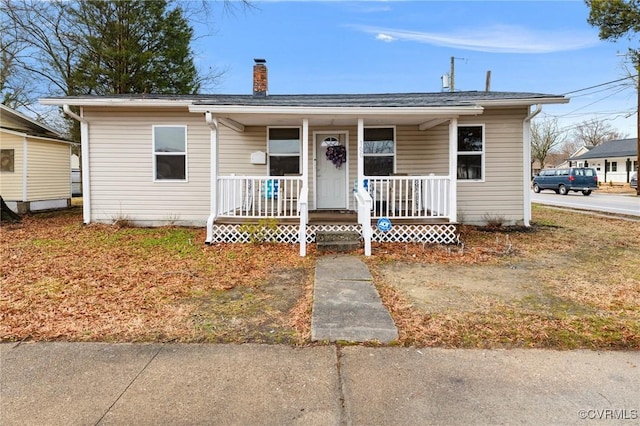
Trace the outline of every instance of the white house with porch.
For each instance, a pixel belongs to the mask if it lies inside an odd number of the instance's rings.
[[[352,230],[360,234],[367,255],[371,253],[371,241],[456,242],[458,223],[481,224],[498,217],[506,224],[529,224],[530,122],[545,104],[569,102],[564,96],[508,92],[453,92],[382,94],[274,95],[267,92],[267,67],[261,59],[254,66],[254,93],[249,95],[141,95],[64,97],[42,99],[42,104],[62,106],[68,115],[81,122],[84,214],[84,222],[112,222],[120,217],[145,227],[172,224],[207,227],[206,243],[249,241],[246,224],[263,224],[277,241],[300,244],[300,254],[305,256],[307,243],[314,243],[317,231]],[[392,223],[391,229],[384,231],[375,226],[380,217]],[[70,106],[79,107],[79,115],[72,112]]]

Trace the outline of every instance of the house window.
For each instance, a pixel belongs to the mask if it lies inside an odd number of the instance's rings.
[[[0,171],[5,172],[15,172],[14,163],[14,149],[0,149]]]
[[[300,132],[300,128],[268,128],[268,135],[269,171],[269,176],[282,176],[292,174],[300,174],[300,155],[301,149]]]
[[[364,155],[364,174],[368,176],[388,176],[394,173],[395,147],[395,141],[394,128],[364,128],[364,135],[363,147]]]
[[[187,178],[186,172],[187,168],[186,126],[153,126],[154,160],[154,170],[155,180],[185,181]]]
[[[617,162],[614,161],[609,163],[610,167],[610,172],[617,172]]]
[[[457,134],[458,138],[457,149],[457,178],[461,180],[481,180],[483,176],[484,144],[484,126],[459,126]]]

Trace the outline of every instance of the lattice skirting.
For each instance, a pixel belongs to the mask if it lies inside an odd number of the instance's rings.
[[[409,242],[454,244],[459,242],[456,226],[452,224],[413,224],[403,225],[394,225],[388,232],[381,232],[374,228],[372,238],[373,242]],[[247,243],[255,241],[273,242],[295,244],[299,242],[298,237],[299,225],[278,225],[277,229],[261,228],[255,232],[251,233],[241,231],[241,225],[233,224],[223,224],[213,226],[213,237],[211,243]],[[306,237],[307,243],[314,243],[316,231],[350,231],[361,232],[360,225],[352,224],[347,225],[333,224],[307,226]]]
[[[373,231],[372,241],[377,242],[413,242],[430,243],[455,244],[459,242],[459,237],[455,224],[408,224],[406,225],[395,225],[388,231],[382,232],[377,229]]]

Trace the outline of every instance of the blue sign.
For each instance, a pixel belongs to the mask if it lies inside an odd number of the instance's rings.
[[[378,220],[377,225],[378,229],[383,232],[387,232],[391,229],[392,225],[391,221],[386,217],[382,217]]]

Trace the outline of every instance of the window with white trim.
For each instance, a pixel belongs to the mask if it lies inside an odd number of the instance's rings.
[[[457,133],[457,179],[462,180],[479,180],[483,179],[484,150],[484,126],[480,125],[475,125],[471,126],[459,126]]]
[[[0,149],[0,171],[5,172],[15,172],[15,149]]]
[[[186,126],[166,125],[155,125],[153,129],[154,159],[154,178],[158,181],[187,181],[187,131]]]
[[[364,174],[367,176],[388,176],[394,173],[395,153],[395,133],[393,127],[376,128],[364,128],[364,135],[363,146]]]
[[[281,176],[293,174],[300,174],[301,143],[300,136],[300,128],[268,128],[268,144],[269,176]]]

